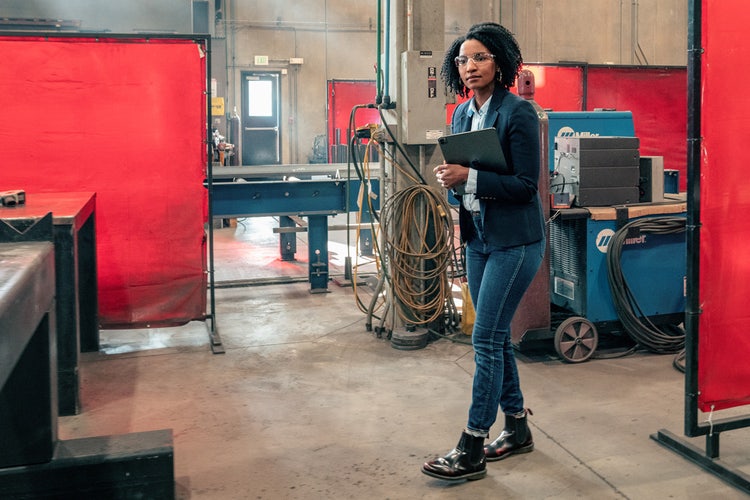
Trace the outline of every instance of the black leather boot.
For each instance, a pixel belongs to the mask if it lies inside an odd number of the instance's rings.
[[[475,480],[483,478],[486,474],[486,465],[484,449],[484,437],[477,437],[463,432],[457,446],[445,456],[425,463],[422,468],[422,472],[433,477],[450,481],[455,481],[464,479]]]
[[[531,452],[534,447],[532,436],[527,421],[527,415],[532,414],[529,410],[525,410],[523,416],[505,415],[505,426],[499,437],[491,443],[485,446],[484,449],[487,461],[495,461],[504,459],[514,454]]]

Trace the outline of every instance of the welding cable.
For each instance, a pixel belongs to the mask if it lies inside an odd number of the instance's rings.
[[[639,305],[622,272],[621,259],[623,246],[626,240],[633,235],[643,233],[664,235],[685,232],[686,222],[683,217],[654,217],[635,220],[625,225],[614,234],[608,246],[606,255],[609,286],[616,312],[626,331],[637,344],[652,352],[662,354],[677,353],[685,347],[685,334],[684,329],[676,325],[666,325],[666,329],[661,329],[652,322],[644,313]]]
[[[400,164],[390,148],[380,148],[380,150],[383,154],[383,157],[400,173],[405,177],[403,178],[409,179],[412,183],[416,183],[427,184],[421,176],[419,178],[413,175],[410,171],[406,169]]]
[[[559,193],[564,193],[566,185],[566,179],[564,175],[560,171],[559,167],[561,163],[564,156],[569,156],[572,158],[576,158],[572,155],[566,154],[567,153],[560,152],[555,166],[550,178],[550,184],[549,186],[550,192]],[[561,183],[556,182],[557,177],[563,178]],[[558,187],[560,187],[560,191],[555,191],[553,190]]]
[[[361,237],[363,215],[366,209],[371,216],[369,220],[373,253],[375,257],[374,261],[377,273],[381,274],[381,263],[379,243],[380,216],[373,204],[373,200],[379,196],[372,191],[372,179],[369,164],[369,158],[372,150],[377,148],[377,143],[371,139],[366,146],[364,156],[360,162],[358,148],[354,149],[352,160],[355,170],[360,181],[360,187],[357,199],[358,208],[357,212],[354,248],[359,248]],[[375,312],[380,309],[385,301],[379,301],[380,293],[376,290],[368,306],[361,298],[358,287],[359,254],[356,254],[354,264],[352,268],[352,285],[356,304],[362,312],[368,313],[368,317],[376,317]],[[353,145],[358,144],[353,141]]]
[[[358,151],[359,142],[353,136],[350,146],[353,152],[350,159],[355,172],[361,184],[362,188],[359,198],[359,203],[367,202],[367,206],[374,220],[379,222],[379,215],[373,207],[372,202],[373,196],[377,197],[377,193],[372,192],[371,188],[372,184],[372,178],[369,166],[369,160],[370,152],[373,148],[375,143],[373,140],[369,141],[365,149],[365,157],[360,160]]]
[[[680,372],[685,373],[686,369],[686,351],[684,348],[678,353],[677,353],[673,359],[673,367]]]
[[[557,177],[561,177],[563,182],[551,182],[549,187],[551,192],[558,193],[565,193],[566,184],[566,180],[564,175],[559,173],[555,173],[551,180],[557,179]],[[554,189],[560,187],[559,191],[554,191]]]
[[[373,237],[371,241],[373,248],[377,270],[388,284],[390,289],[392,285],[390,276],[382,270],[383,254],[380,241],[381,216],[373,205],[373,199],[380,194],[373,192],[369,164],[370,153],[374,148],[387,161],[407,179],[414,183],[424,183],[424,179],[415,177],[412,172],[402,167],[394,157],[391,150],[380,146],[376,138],[372,137],[372,131],[370,131],[370,137],[365,150],[364,158],[360,158],[360,138],[358,133],[352,133],[349,139],[349,152],[347,166],[347,178],[351,179],[352,169],[360,181],[360,191],[358,195],[357,227],[355,247],[359,247],[361,218],[364,210],[368,210],[371,216],[370,225]],[[368,317],[368,324],[372,325],[372,318],[379,319],[382,325],[376,331],[381,332],[387,316],[394,308],[387,303],[388,295],[376,290],[367,306],[362,299],[357,286],[358,262],[351,267],[352,284],[356,303],[359,309],[366,313]],[[354,107],[350,115],[349,130],[355,130],[354,119],[356,110],[371,106],[360,105]],[[347,251],[351,248],[347,238]],[[381,311],[381,317],[376,316],[377,311]],[[350,221],[347,217],[347,227]],[[415,166],[411,165],[413,171]],[[404,157],[409,161],[408,156]]]
[[[444,315],[444,323],[437,332],[434,328],[428,328],[428,330],[434,337],[443,337],[453,341],[462,342],[451,335],[445,335],[443,332],[460,333],[463,338],[464,334],[460,330],[461,314],[455,302],[452,294],[446,301],[446,309]],[[463,258],[463,248],[454,233],[454,244],[452,250],[452,266],[447,267],[452,271],[448,273],[451,283],[465,276],[465,266]],[[368,145],[370,145],[374,142],[383,158],[388,159],[391,165],[402,174],[405,179],[408,179],[417,185],[420,181],[410,173],[407,169],[403,168],[393,156],[375,140],[371,139]],[[442,206],[448,207],[452,217],[455,210],[448,204],[444,197],[444,194],[440,191],[441,202]],[[375,244],[377,255],[384,255],[377,240],[376,239]],[[389,286],[393,286],[389,276],[387,278]],[[380,260],[386,260],[382,256]],[[386,310],[394,310],[392,307]],[[385,229],[385,224],[381,226]]]
[[[372,186],[368,160],[371,152],[374,148],[398,171],[407,179],[418,186],[427,186],[422,176],[416,177],[412,174],[413,165],[409,162],[412,167],[412,171],[400,165],[389,149],[381,147],[377,139],[370,137],[365,152],[365,158],[359,159],[358,138],[352,137],[350,149],[353,153],[350,157],[354,171],[360,180],[362,185],[359,195],[360,208],[358,214],[358,224],[361,220],[363,209],[367,208],[372,216],[370,223],[373,236],[372,243],[374,252],[376,256],[376,263],[379,272],[384,265],[384,251],[381,247],[379,229],[385,227],[381,220],[382,216],[373,206],[373,197],[379,195],[371,190]],[[459,316],[454,303],[450,300],[447,304],[446,318],[455,318]],[[383,306],[372,301],[367,309],[368,317],[374,317],[376,308]],[[356,272],[357,266],[352,266],[353,274],[353,283],[356,298]],[[393,281],[389,273],[385,273],[385,278],[391,288],[393,288]],[[364,303],[357,298],[358,307],[364,309]],[[383,315],[393,310],[393,307],[385,307]],[[442,205],[448,207],[447,201],[443,200]],[[359,239],[359,229],[357,235],[357,246]],[[374,224],[378,222],[378,228]]]
[[[381,222],[383,226],[384,250],[383,264],[390,279],[393,293],[401,305],[394,310],[404,322],[419,325],[433,323],[445,315],[448,302],[453,300],[451,282],[448,277],[448,272],[453,266],[454,225],[447,201],[440,190],[424,184],[415,184],[397,192],[388,199],[381,210]]]
[[[350,267],[351,256],[348,250],[351,248],[350,241],[350,233],[349,229],[350,223],[350,214],[351,210],[349,206],[350,195],[349,191],[351,182],[351,169],[353,162],[356,170],[356,156],[355,152],[356,138],[355,119],[357,110],[366,109],[372,105],[366,104],[359,104],[352,107],[350,111],[349,121],[347,129],[348,150],[347,159],[347,172],[346,195],[345,203],[346,205],[346,211],[347,239],[346,243],[347,249],[347,267]],[[349,273],[350,269],[348,269],[347,274]],[[358,174],[361,180],[361,175]]]
[[[408,164],[409,170],[401,166],[391,148],[378,148],[384,159],[388,161],[406,178],[415,184],[390,198],[382,204],[380,217],[373,209],[373,219],[380,222],[384,248],[379,248],[378,239],[373,237],[373,246],[384,269],[387,261],[391,269],[382,271],[394,295],[400,300],[399,307],[395,307],[391,298],[386,306],[381,323],[390,311],[395,311],[406,322],[413,324],[425,324],[434,322],[443,316],[448,324],[458,323],[459,314],[453,298],[448,270],[454,267],[453,222],[447,201],[442,192],[428,186],[420,171],[412,162],[395,136],[383,114],[383,108],[378,106],[382,126],[389,136],[394,146]],[[355,171],[364,185],[366,176],[357,161],[358,150],[354,146],[356,137],[352,137],[349,159],[353,161]],[[350,130],[354,130],[354,108],[350,117]],[[428,234],[428,227],[434,228],[434,234]],[[369,191],[365,196],[370,207]],[[367,313],[372,315],[372,303]],[[389,236],[389,228],[394,229]],[[375,138],[371,137],[368,146]]]
[[[383,113],[383,107],[378,107],[379,112],[381,119],[381,123],[386,131],[387,131],[393,142],[402,155],[406,160],[415,176],[419,179],[420,183],[426,184],[426,182],[420,171],[413,163],[410,159],[409,156],[403,148],[399,141],[397,140],[388,123]]]
[[[374,312],[378,307],[375,301],[371,301],[370,306],[366,305],[357,290],[358,272],[358,262],[352,265],[350,233],[349,228],[351,224],[350,217],[352,210],[349,206],[350,194],[349,190],[351,185],[353,169],[360,182],[360,189],[358,194],[357,221],[357,227],[354,247],[359,248],[360,229],[362,214],[365,209],[371,214],[370,223],[373,236],[372,240],[374,249],[376,248],[378,239],[379,215],[373,206],[373,197],[377,197],[378,193],[372,192],[372,180],[370,175],[368,158],[373,145],[372,139],[368,142],[365,153],[364,158],[360,158],[360,137],[355,125],[356,111],[363,109],[371,109],[376,106],[369,104],[360,104],[351,108],[347,130],[348,140],[347,170],[346,207],[346,217],[347,235],[346,246],[347,250],[346,263],[347,270],[345,274],[351,281],[355,298],[355,302],[360,310],[368,313],[368,318],[374,316]],[[380,271],[380,253],[376,251],[375,265]]]

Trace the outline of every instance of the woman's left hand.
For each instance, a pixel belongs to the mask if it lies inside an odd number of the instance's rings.
[[[468,179],[469,168],[456,164],[448,164],[444,163],[439,165],[433,169],[439,184],[446,189],[450,189],[463,183]]]

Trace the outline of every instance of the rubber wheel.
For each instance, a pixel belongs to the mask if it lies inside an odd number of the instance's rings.
[[[586,319],[581,317],[570,317],[563,321],[557,328],[555,332],[554,342],[555,348],[560,357],[566,362],[575,363],[583,362],[589,359],[593,354],[597,347],[598,341],[598,333],[593,323]]]

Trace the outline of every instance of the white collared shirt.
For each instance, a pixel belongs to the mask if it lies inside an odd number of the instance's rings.
[[[465,208],[470,212],[478,212],[480,208],[479,200],[475,197],[477,186],[477,170],[470,168],[467,181],[461,186],[456,186],[456,192],[462,195],[462,202]],[[477,111],[476,102],[473,97],[466,111],[467,115],[471,117],[472,121],[471,128],[472,131],[485,128],[485,120],[492,97],[490,97]]]

